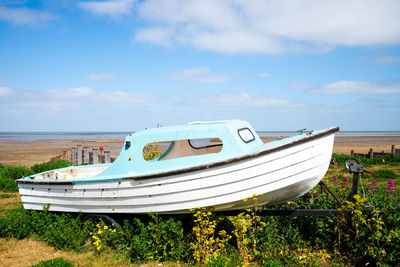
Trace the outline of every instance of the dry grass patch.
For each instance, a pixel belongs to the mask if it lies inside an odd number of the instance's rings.
[[[43,261],[61,257],[69,261],[76,266],[138,266],[136,265],[132,265],[126,260],[118,259],[113,255],[100,255],[94,252],[88,252],[79,254],[68,251],[59,251],[43,242],[37,241],[30,238],[19,240],[11,238],[8,239],[0,238],[0,266],[28,266],[37,264],[41,261]]]
[[[0,216],[4,216],[6,211],[18,208],[18,207],[22,206],[22,203],[19,194],[15,192],[11,193],[8,193],[0,192]]]
[[[48,245],[44,242],[37,241],[31,238],[19,240],[12,238],[0,238],[0,266],[5,266],[22,267],[38,264],[39,262],[57,258],[62,258],[69,261],[75,266],[89,267],[90,266],[130,266],[135,267],[142,266],[157,267],[161,266],[165,267],[172,266],[189,266],[185,264],[173,263],[165,263],[160,264],[156,262],[152,262],[143,264],[130,264],[127,259],[119,258],[112,254],[101,253],[101,254],[91,251],[83,253],[77,253],[69,251],[60,251]]]

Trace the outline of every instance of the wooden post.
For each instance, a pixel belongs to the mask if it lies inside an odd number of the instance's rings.
[[[83,160],[82,159],[82,151],[83,153],[82,149],[82,145],[77,145],[77,163],[78,165],[82,165]]]
[[[394,154],[395,154],[395,149],[396,151],[395,146],[396,145],[392,145],[391,148],[391,153]]]
[[[374,158],[374,155],[373,148],[370,148],[369,154],[369,158],[372,159]]]
[[[89,155],[89,148],[87,147],[83,147],[83,164],[89,164],[90,160]]]
[[[354,150],[351,150],[351,157],[354,157]]]
[[[104,163],[111,163],[111,158],[110,151],[104,151],[104,156],[105,158]]]
[[[72,148],[71,152],[72,156],[71,162],[76,164],[76,147],[72,147]]]
[[[98,150],[97,148],[93,148],[92,152],[93,158],[93,164],[98,164],[99,162],[99,157]]]

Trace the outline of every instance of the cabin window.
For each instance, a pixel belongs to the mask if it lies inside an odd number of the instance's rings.
[[[254,135],[250,130],[251,129],[245,128],[243,128],[238,130],[238,133],[241,139],[246,143],[247,143],[251,142],[255,140],[255,136]]]
[[[143,149],[143,158],[147,161],[166,160],[176,158],[185,157],[208,154],[219,153],[222,149],[222,141],[218,138],[202,138],[200,139],[190,139],[169,141],[159,142],[153,142],[146,145]]]
[[[131,142],[130,141],[126,141],[125,146],[125,150],[129,149],[131,145]]]
[[[188,142],[191,147],[195,149],[200,149],[213,147],[218,146],[222,146],[222,141],[218,138],[202,138],[200,139],[188,139]]]

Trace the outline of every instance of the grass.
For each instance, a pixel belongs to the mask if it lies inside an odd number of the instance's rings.
[[[0,192],[0,216],[4,216],[6,211],[10,210],[15,209],[22,206],[22,201],[21,203],[20,197],[18,193],[8,193]]]
[[[115,255],[111,254],[99,254],[92,251],[83,253],[79,253],[68,251],[57,250],[43,242],[28,238],[20,240],[13,238],[0,238],[0,266],[24,267],[38,264],[42,261],[45,261],[57,258],[62,258],[70,262],[75,266],[85,267],[100,266],[129,266],[136,267],[141,266],[148,267],[159,266],[159,262],[151,262],[144,264],[132,264],[127,259],[119,258]],[[185,264],[167,263],[163,262],[162,266],[189,266]]]
[[[61,257],[62,258],[70,262],[75,266],[131,266],[140,266],[131,264],[127,260],[119,259],[113,255],[100,255],[94,252],[78,253],[73,252],[56,250],[56,249],[48,245],[44,242],[37,241],[31,238],[19,240],[12,238],[0,238],[0,266],[28,266],[38,264],[39,262]]]
[[[8,194],[2,194],[1,196],[0,194],[0,199],[6,199],[11,197],[14,195]]]
[[[0,238],[0,266],[29,266],[39,264],[40,262],[58,258],[62,258],[70,262],[75,266],[135,266],[159,266],[157,262],[151,262],[144,264],[131,264],[129,260],[110,253],[106,254],[100,254],[93,251],[87,251],[82,253],[78,253],[74,251],[69,251],[59,250],[51,246],[46,242],[36,240],[30,237],[19,240],[15,238]],[[22,202],[18,193],[8,193],[0,192],[0,216],[5,216],[7,212],[22,206]],[[177,263],[167,263],[163,262],[163,266],[177,266]]]

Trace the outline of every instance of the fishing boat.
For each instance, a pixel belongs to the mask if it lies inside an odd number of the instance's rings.
[[[302,196],[318,184],[325,174],[329,166],[334,142],[334,133],[340,129],[336,127],[303,133],[264,144],[249,122],[238,120],[197,122],[177,126],[161,127],[139,131],[127,136],[120,153],[113,163],[105,164],[74,166],[40,173],[17,180],[22,202],[25,209],[40,210],[47,206],[50,211],[109,214],[116,213],[146,213],[151,212],[171,214],[188,213],[192,209],[199,207],[209,207],[217,211],[233,210],[248,207],[247,198],[256,195],[258,200],[257,205],[266,205],[280,203]]]

